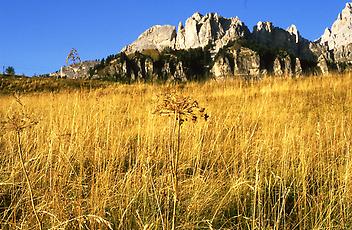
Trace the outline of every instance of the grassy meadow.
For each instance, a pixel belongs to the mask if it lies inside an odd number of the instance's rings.
[[[236,80],[229,80],[221,82],[189,83],[177,86],[167,86],[147,84],[123,85],[117,84],[106,86],[102,89],[83,89],[55,92],[30,93],[17,95],[4,94],[0,99],[0,229],[205,229],[352,229],[352,77],[347,75],[296,79],[269,78],[256,82]],[[206,120],[200,117],[182,122],[177,116],[162,116],[155,110],[166,101],[161,95],[170,95],[175,98],[189,100],[188,96],[197,101],[209,116]],[[174,108],[183,105],[174,100]]]

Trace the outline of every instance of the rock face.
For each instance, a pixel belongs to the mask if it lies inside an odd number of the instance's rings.
[[[352,58],[352,3],[347,3],[345,7],[342,11],[338,16],[336,20],[333,24],[331,28],[327,28],[322,36],[319,41],[323,51],[316,54],[319,56],[319,67],[322,73],[326,73],[334,64],[338,71],[351,70]],[[328,69],[326,63],[330,63]]]
[[[329,69],[328,64],[326,58],[322,55],[321,55],[318,60],[318,62],[317,66],[318,66],[321,73],[321,74],[325,75],[329,74]]]
[[[175,49],[179,50],[186,49],[185,42],[185,32],[184,32],[185,30],[183,26],[182,22],[179,22],[177,33],[176,40]]]
[[[259,75],[260,71],[260,56],[254,51],[248,48],[243,47],[239,48],[241,49],[231,50],[232,55],[233,53],[234,63],[234,75],[244,75],[255,76]]]
[[[246,25],[237,18],[225,18],[213,13],[209,13],[204,16],[199,13],[196,13],[186,20],[185,26],[184,27],[181,21],[178,26],[177,33],[175,27],[171,26],[155,26],[146,31],[133,43],[122,50],[122,51],[127,53],[140,52],[147,49],[156,49],[160,51],[166,48],[181,50],[186,49],[203,48],[209,45],[214,46],[214,50],[218,51],[218,50],[226,45],[231,41],[241,38],[247,38],[250,33]]]
[[[153,79],[155,78],[154,71],[154,64],[152,59],[151,58],[147,58],[144,63],[144,72],[146,76],[151,76],[152,80]]]
[[[277,58],[279,57],[275,58],[273,66],[273,74],[276,76],[282,76],[283,74],[281,63],[279,58]]]
[[[219,56],[215,61],[213,66],[211,70],[211,72],[217,80],[218,79],[225,78],[225,77],[230,76],[232,75],[233,71],[232,71],[230,63],[227,57],[221,56]]]
[[[329,50],[337,49],[338,48],[342,46],[345,46],[351,43],[352,43],[352,3],[347,3],[345,7],[342,11],[338,16],[336,20],[333,24],[330,30],[328,27],[321,38],[320,42],[323,46],[324,45],[328,46]]]
[[[287,77],[294,76],[298,77],[302,75],[303,71],[301,64],[301,62],[299,58],[292,59],[289,55],[287,55],[283,57],[276,57],[273,64],[273,75],[276,76],[283,76]]]
[[[344,63],[351,64],[352,62],[352,43],[349,44],[344,46],[341,46],[335,49],[334,52],[334,58],[336,62],[340,63]]]
[[[122,50],[127,53],[132,53],[137,51],[150,50],[158,50],[160,51],[166,48],[170,48],[173,49],[175,45],[176,39],[176,28],[173,26],[168,25],[164,26],[157,25],[152,27],[140,35],[138,39],[130,45],[129,45]]]
[[[225,18],[213,13],[207,14],[204,16],[196,12],[193,16],[187,19],[184,29],[183,27],[179,28],[177,36],[180,36],[181,39],[178,39],[176,43],[176,47],[180,47],[182,49],[205,47],[208,45],[214,45],[215,50],[218,50],[226,45],[231,41],[236,40],[240,38],[246,38],[250,33],[248,29],[243,22],[242,22],[237,18]]]
[[[182,61],[179,61],[176,66],[175,69],[174,75],[168,80],[180,82],[186,82],[187,80],[187,75],[185,73],[185,69],[184,69]]]
[[[301,76],[303,72],[300,60],[301,59],[297,58],[295,60],[295,68],[294,72],[296,77],[297,77]]]
[[[84,79],[89,78],[89,70],[99,63],[96,61],[86,61],[81,63],[68,66],[63,66],[59,71],[49,74],[51,77],[60,78],[80,79]]]
[[[295,25],[292,25],[286,30],[276,27],[275,28],[271,22],[263,22],[259,21],[256,26],[254,26],[252,35],[254,40],[258,43],[266,47],[273,49],[282,49],[289,53],[294,55],[302,59],[310,60],[314,60],[315,56],[313,52],[310,48],[311,42],[301,37]]]
[[[218,55],[215,60],[211,71],[216,79],[231,76],[258,76],[260,73],[260,57],[257,52],[245,47],[241,47],[239,48],[231,48],[221,55]]]

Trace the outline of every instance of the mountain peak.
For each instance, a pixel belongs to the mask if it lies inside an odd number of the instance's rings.
[[[255,25],[253,30],[257,32],[264,31],[268,32],[272,32],[273,28],[273,26],[272,22],[267,22],[269,21],[265,22],[259,21],[256,26]]]
[[[297,43],[299,43],[300,35],[298,30],[296,26],[297,25],[292,24],[288,29],[287,27],[287,32],[288,32],[293,36],[295,36],[296,42]]]
[[[322,35],[320,43],[327,46],[329,50],[332,50],[349,44],[352,43],[352,3],[348,2],[350,3],[346,3],[346,6],[338,16],[336,20],[333,24],[331,28],[332,29],[326,29],[323,35]]]
[[[197,21],[200,21],[202,19],[203,15],[198,12],[196,12],[190,17],[193,19]]]
[[[344,9],[343,9],[341,13],[341,17],[342,19],[345,18],[350,18],[352,13],[352,3],[346,3],[346,5]]]
[[[225,18],[215,13],[210,13],[203,15],[196,11],[192,16],[187,19],[184,25],[180,22],[177,28],[173,26],[155,26],[147,30],[139,36],[137,40],[122,50],[131,53],[137,51],[142,51],[146,49],[156,49],[160,51],[165,48],[178,49],[176,50],[195,48],[203,48],[209,45],[214,45],[216,51],[227,45],[231,41],[248,36],[250,32],[246,26],[238,17],[230,18]]]

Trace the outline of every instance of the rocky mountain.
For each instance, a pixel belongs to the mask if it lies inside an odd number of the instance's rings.
[[[339,71],[349,70],[351,69],[350,65],[352,64],[352,3],[346,3],[346,6],[338,16],[336,20],[333,24],[331,28],[327,28],[322,36],[319,40],[319,42],[328,52],[331,56],[326,58],[328,61],[335,63]]]
[[[237,18],[225,18],[213,13],[209,13],[204,16],[198,13],[194,13],[190,18],[186,20],[185,26],[180,22],[176,33],[176,27],[172,26],[155,26],[145,32],[134,42],[123,49],[122,51],[127,53],[140,52],[147,49],[155,49],[162,52],[165,48],[177,50],[184,50],[198,48],[204,48],[210,45],[212,53],[216,53],[222,48],[226,46],[230,43],[237,40],[254,40],[259,44],[274,49],[283,49],[295,55],[308,60],[313,60],[314,56],[309,48],[310,42],[301,37],[295,25],[291,26],[286,30],[276,27],[270,22],[259,22],[253,29],[253,33],[251,33],[246,25]]]
[[[140,37],[134,42],[123,49],[122,51],[127,53],[140,52],[147,49],[155,49],[159,51],[163,51],[166,48],[177,50],[181,50],[199,48],[204,48],[209,45],[214,45],[213,49],[217,51],[235,39],[244,38],[249,38],[250,32],[245,24],[237,18],[225,18],[213,13],[206,14],[204,16],[197,12],[186,20],[185,26],[180,22],[176,32],[176,27],[168,25],[164,26],[157,25],[149,29],[140,35]]]
[[[84,76],[100,79],[108,79],[125,82],[144,81],[183,81],[205,79],[210,77],[219,78],[239,76],[250,77],[260,77],[265,75],[284,76],[300,76],[306,74],[326,74],[332,71],[344,71],[349,70],[352,63],[352,3],[347,3],[345,8],[334,23],[331,29],[327,29],[319,41],[312,42],[302,37],[295,25],[291,25],[287,30],[275,26],[270,22],[258,22],[251,32],[245,24],[238,18],[225,18],[215,13],[204,14],[196,13],[186,20],[184,24],[180,22],[177,28],[171,25],[161,26],[154,26],[144,32],[131,44],[127,46],[117,55],[112,55],[89,69]]]
[[[307,72],[320,71],[317,65],[318,58],[311,47],[315,47],[317,51],[323,53],[320,44],[316,45],[301,36],[296,26],[292,25],[286,30],[276,27],[270,22],[258,22],[251,33],[245,24],[238,18],[225,18],[215,13],[203,15],[196,13],[187,19],[184,26],[181,21],[177,28],[173,26],[155,26],[142,33],[135,42],[125,47],[118,56],[96,67],[92,77],[97,78],[102,76],[121,81],[173,80],[183,81],[208,77],[221,78],[235,76],[257,76],[269,74],[281,76],[286,75],[294,75],[299,76]]]
[[[342,11],[338,16],[336,20],[333,24],[331,28],[327,28],[321,38],[320,42],[323,46],[324,45],[328,46],[329,50],[339,49],[342,45],[343,46],[349,45],[352,41],[352,3],[347,3],[345,7]]]

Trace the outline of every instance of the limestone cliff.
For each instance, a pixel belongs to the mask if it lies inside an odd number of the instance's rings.
[[[216,52],[217,51],[226,45],[231,41],[242,38],[248,38],[250,33],[246,25],[236,17],[234,18],[225,18],[217,14],[211,13],[204,15],[204,16],[197,12],[187,19],[184,27],[182,22],[179,23],[177,31],[176,32],[176,27],[170,26],[156,26],[149,29],[140,35],[140,37],[134,42],[123,49],[122,51],[127,53],[140,52],[149,49],[157,49],[159,52],[166,48],[180,50],[193,48],[204,48],[207,46],[212,46]]]
[[[327,28],[321,38],[320,43],[323,45],[327,45],[330,50],[333,50],[338,48],[342,46],[345,46],[351,43],[352,43],[352,3],[347,3],[345,7],[342,11],[338,16],[336,20],[333,24],[331,28]]]

